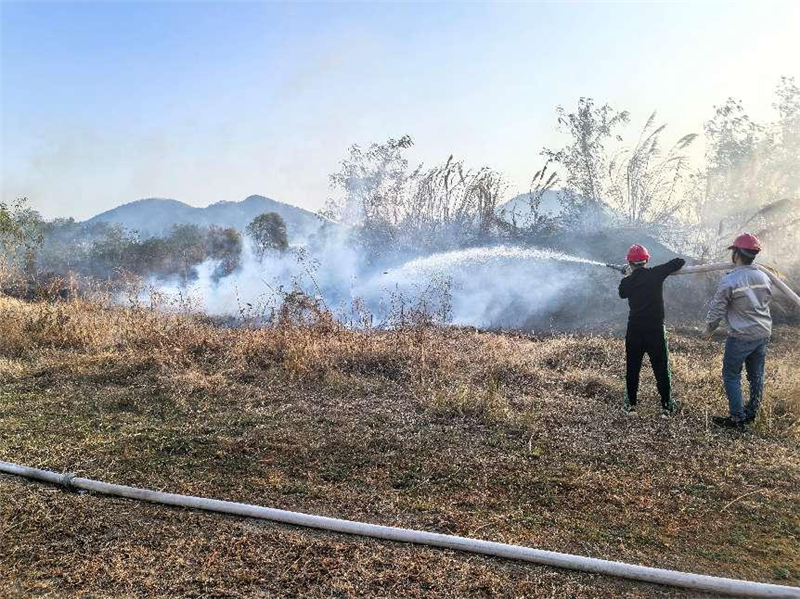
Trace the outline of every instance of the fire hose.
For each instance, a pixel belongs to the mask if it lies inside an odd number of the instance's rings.
[[[761,265],[756,265],[757,268],[763,272],[770,278],[771,282],[800,309],[800,296],[795,292],[783,281],[768,268]],[[704,265],[685,266],[671,275],[672,276],[688,274],[695,274],[715,271],[730,270],[735,267],[730,263],[716,263]],[[606,264],[606,266],[624,274],[626,267],[612,264]]]
[[[412,543],[533,563],[572,570],[625,578],[648,583],[665,585],[706,592],[744,597],[776,597],[800,599],[800,588],[688,573],[543,550],[521,546],[397,527],[379,525],[307,514],[247,504],[161,492],[109,483],[0,461],[0,472],[22,476],[50,483],[63,485],[69,489],[82,490],[168,505],[269,520],[286,524],[398,542]]]

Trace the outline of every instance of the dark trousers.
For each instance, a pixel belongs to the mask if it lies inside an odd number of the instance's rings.
[[[626,384],[627,392],[626,401],[631,405],[636,405],[637,401],[640,373],[643,361],[644,355],[648,355],[656,379],[658,392],[661,398],[662,407],[668,407],[671,400],[671,374],[669,364],[669,352],[666,331],[665,327],[646,329],[629,327],[626,336]]]

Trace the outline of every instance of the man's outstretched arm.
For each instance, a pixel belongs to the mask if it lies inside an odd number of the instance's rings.
[[[673,273],[681,269],[686,263],[685,259],[681,258],[675,258],[665,263],[652,268],[664,279]]]

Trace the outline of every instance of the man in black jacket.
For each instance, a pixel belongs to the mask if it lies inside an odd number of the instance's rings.
[[[647,267],[650,257],[648,250],[641,245],[634,245],[629,249],[627,257],[630,273],[619,284],[619,297],[628,300],[630,310],[626,338],[626,394],[624,404],[624,411],[629,414],[636,414],[637,399],[640,373],[644,355],[648,355],[654,372],[660,397],[664,416],[669,416],[678,409],[678,404],[671,399],[671,378],[666,330],[664,324],[665,315],[663,297],[663,284],[667,277],[684,266],[685,260],[678,258],[651,268]]]

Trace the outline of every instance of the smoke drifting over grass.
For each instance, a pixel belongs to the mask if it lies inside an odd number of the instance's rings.
[[[598,290],[597,283],[604,281],[611,287],[600,285],[601,294],[613,299],[612,288],[618,279],[608,271],[598,271],[602,263],[543,249],[528,249],[503,245],[446,252],[404,261],[396,259],[394,266],[365,265],[363,257],[345,243],[336,240],[312,255],[302,248],[258,260],[252,248],[246,243],[240,271],[215,281],[216,262],[210,260],[199,267],[197,280],[187,288],[162,285],[159,290],[168,294],[187,294],[204,310],[212,315],[233,317],[246,315],[266,318],[288,292],[300,291],[315,298],[345,322],[364,322],[355,312],[367,312],[374,326],[390,326],[405,312],[425,313],[431,320],[465,326],[530,328],[546,322],[549,315],[559,313],[562,327],[585,322],[586,310],[564,310],[575,297],[583,297],[591,290]]]
[[[388,272],[386,276],[389,282],[399,286],[413,282],[422,287],[426,281],[451,280],[453,285],[452,314],[453,324],[479,326],[503,326],[524,327],[534,316],[556,311],[573,291],[588,284],[592,267],[603,266],[600,262],[588,260],[546,249],[530,249],[500,245],[447,252],[413,260]]]

